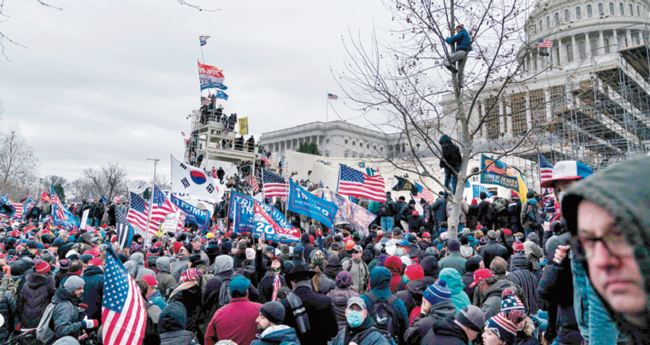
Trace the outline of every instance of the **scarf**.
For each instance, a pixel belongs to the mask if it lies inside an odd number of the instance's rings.
[[[172,293],[170,295],[168,299],[168,301],[172,301],[171,300],[176,294],[180,292],[188,289],[196,285],[198,283],[195,281],[187,281],[189,282],[184,282],[174,289]]]
[[[271,301],[276,301],[277,295],[280,288],[281,287],[280,274],[279,272],[275,272],[274,274],[273,287],[272,297]]]

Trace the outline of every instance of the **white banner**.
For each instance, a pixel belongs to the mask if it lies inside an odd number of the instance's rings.
[[[220,202],[225,191],[225,186],[214,182],[211,174],[182,162],[171,156],[171,175],[172,193],[178,193],[189,194],[200,197],[210,198],[216,202]]]
[[[80,224],[79,229],[85,229],[85,228],[87,221],[90,209],[88,209],[83,212],[82,219]]]
[[[147,188],[151,187],[151,182],[146,181],[142,180],[137,180],[133,181],[129,181],[127,184],[127,187],[129,191],[134,193],[136,194],[140,194],[144,192]]]
[[[179,212],[167,214],[161,228],[161,231],[166,232],[177,232],[178,225],[180,216],[180,210]]]

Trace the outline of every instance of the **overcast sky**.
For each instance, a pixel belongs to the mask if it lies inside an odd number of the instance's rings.
[[[368,38],[373,26],[390,26],[390,14],[378,0],[282,1],[194,1],[208,8],[220,8],[219,12],[202,12],[180,5],[174,0],[48,0],[52,4],[65,9],[60,11],[39,5],[35,0],[6,0],[4,13],[11,16],[0,28],[3,33],[28,48],[7,45],[5,52],[11,61],[0,60],[0,99],[3,105],[2,126],[18,123],[29,145],[33,147],[41,162],[40,175],[59,175],[71,180],[80,177],[83,169],[113,161],[125,166],[131,179],[152,178],[152,165],[146,158],[161,159],[158,172],[169,176],[170,153],[181,158],[183,153],[182,131],[189,133],[190,122],[185,117],[201,103],[196,59],[202,59],[198,35],[212,35],[204,49],[205,63],[223,69],[230,99],[222,102],[227,113],[236,112],[240,117],[248,116],[250,131],[258,140],[261,133],[319,120],[325,121],[326,92],[342,95],[329,69],[341,70],[346,55],[341,39],[350,32]],[[344,119],[360,115],[346,108],[344,99],[330,103]],[[330,110],[330,121],[336,116]]]

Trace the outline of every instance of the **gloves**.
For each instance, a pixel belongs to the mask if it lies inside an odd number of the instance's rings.
[[[94,328],[98,327],[98,320],[90,319],[87,318],[87,315],[82,322],[85,326],[87,329]]]

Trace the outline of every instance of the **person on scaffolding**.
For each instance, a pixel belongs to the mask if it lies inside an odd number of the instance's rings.
[[[463,72],[469,51],[471,51],[471,39],[468,33],[462,24],[456,25],[456,35],[445,39],[447,43],[451,45],[456,44],[454,53],[449,54],[449,58],[444,60],[443,65],[454,73],[457,73],[457,77],[459,88],[463,87]],[[458,61],[458,66],[456,69],[456,64]]]

